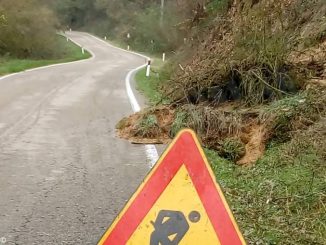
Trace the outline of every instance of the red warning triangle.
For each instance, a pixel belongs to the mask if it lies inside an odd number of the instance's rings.
[[[208,163],[204,153],[193,131],[183,129],[162,156],[133,196],[99,242],[102,245],[146,244],[151,245],[164,244],[163,240],[171,241],[175,239],[173,244],[197,244],[201,242],[206,245],[215,244],[229,245],[246,244],[225,199],[223,194]]]

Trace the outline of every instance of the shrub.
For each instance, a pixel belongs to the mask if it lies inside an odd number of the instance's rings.
[[[137,129],[136,136],[146,137],[150,137],[148,138],[155,136],[159,134],[160,130],[156,116],[153,114],[150,114],[146,115],[138,121],[136,127]]]
[[[240,158],[244,156],[245,152],[245,146],[243,142],[238,138],[226,138],[221,144],[221,146],[219,150],[218,151],[219,155],[231,161],[235,162],[239,160]]]
[[[7,54],[21,58],[31,57],[34,58],[49,58],[58,56],[57,50],[59,49],[57,39],[56,37],[55,39],[57,22],[54,14],[37,0],[27,0],[23,1],[17,0],[2,0],[0,4],[0,9],[2,24],[0,27],[0,55],[4,55]]]
[[[171,137],[175,137],[179,131],[183,129],[188,127],[188,117],[187,113],[181,110],[180,110],[176,112],[176,115],[171,127],[170,134]]]

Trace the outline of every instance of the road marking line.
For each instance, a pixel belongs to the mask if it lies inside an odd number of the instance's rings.
[[[132,74],[133,74],[146,66],[146,65],[147,64],[143,65],[130,71],[127,75],[125,80],[128,97],[132,108],[134,112],[138,112],[142,109],[141,108],[132,90],[130,82]],[[153,145],[145,145],[145,149],[148,160],[149,158],[150,164],[150,168],[152,168],[155,164],[159,158],[157,150],[155,146]]]
[[[43,66],[35,68],[33,68],[29,69],[14,73],[8,74],[9,75],[0,76],[0,80],[3,80],[10,77],[21,74],[27,72],[35,71],[49,68],[54,67],[66,65],[78,63],[80,63],[95,59],[96,55],[91,51],[87,49],[86,49],[91,55],[91,57],[87,59],[80,60],[68,62],[66,62],[55,64]],[[73,40],[70,40],[78,46],[81,47],[83,46],[79,44],[79,43]]]
[[[145,67],[148,64],[144,64],[130,71],[127,75],[125,80],[128,97],[132,108],[134,112],[138,112],[142,109],[141,108],[135,96],[131,87],[131,83],[130,82],[132,74],[136,72]],[[154,167],[155,164],[159,158],[159,156],[156,147],[153,145],[145,145],[145,150],[148,160],[149,158],[150,164],[150,168]],[[151,59],[150,58],[144,55],[131,51],[125,50],[121,48],[116,47],[101,39],[88,33],[85,33],[92,37],[105,44],[112,48],[114,48],[122,51],[128,53],[145,58],[147,60]]]
[[[131,105],[134,112],[138,112],[141,109],[139,104],[132,90],[130,83],[130,79],[132,74],[137,71],[145,67],[147,65],[143,65],[137,68],[136,68],[129,72],[126,78],[126,85],[128,97]],[[45,69],[58,66],[67,65],[71,64],[84,62],[95,59],[96,55],[91,51],[87,49],[86,49],[92,56],[91,58],[77,61],[67,62],[34,68],[25,70],[20,72],[14,73],[0,77],[0,81],[5,79],[22,73]],[[158,154],[156,147],[153,145],[145,145],[145,149],[148,160],[149,158],[150,164],[150,168],[152,168],[155,164],[159,157]],[[89,36],[98,40],[113,48],[132,54],[142,57],[146,59],[150,58],[146,56],[135,52],[125,50],[121,48],[116,47],[101,39],[88,33],[82,33],[89,35]],[[77,45],[77,46],[82,47],[79,43],[71,39],[69,39],[73,42]]]

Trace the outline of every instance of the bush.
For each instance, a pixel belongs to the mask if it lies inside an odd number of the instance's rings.
[[[160,9],[153,7],[136,16],[135,24],[136,23],[133,33],[134,38],[130,41],[134,43],[136,48],[144,50],[148,52],[154,53],[165,52],[177,49],[183,41],[183,37],[181,37],[176,27],[173,27],[177,21],[177,19],[174,14],[170,14],[170,11],[166,11],[164,21],[162,26],[160,23]]]
[[[188,118],[188,117],[187,113],[181,110],[180,110],[176,112],[176,115],[171,127],[170,134],[171,137],[175,137],[179,131],[183,129],[188,127],[188,122],[187,124]]]
[[[222,13],[226,12],[229,8],[232,2],[232,0],[212,0],[208,5],[207,7],[210,12],[215,13],[215,12]]]
[[[245,146],[243,142],[240,139],[236,138],[227,138],[221,143],[221,147],[218,151],[219,155],[231,161],[235,162],[245,155]]]
[[[21,58],[25,58],[29,57],[36,58],[50,58],[58,56],[60,55],[55,51],[59,49],[59,45],[55,37],[56,33],[57,22],[53,13],[46,7],[36,0],[27,0],[23,1],[17,0],[2,0],[0,4],[0,13],[1,18],[0,27],[0,55],[6,55],[15,56]]]
[[[145,137],[150,137],[158,135],[160,131],[160,127],[159,127],[157,119],[155,115],[149,114],[150,115],[146,115],[143,119],[142,117],[137,123],[137,127],[136,125],[137,131],[136,135],[138,136]]]

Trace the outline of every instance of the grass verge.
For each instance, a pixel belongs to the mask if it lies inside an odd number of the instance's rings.
[[[249,244],[323,244],[326,239],[326,177],[325,157],[320,152],[320,148],[325,142],[325,135],[320,134],[325,126],[324,120],[305,133],[284,144],[269,147],[264,155],[256,164],[249,167],[238,166],[231,162],[221,157],[214,151],[205,150],[218,181],[222,187],[240,228]],[[307,140],[310,136],[314,140]],[[310,142],[319,142],[314,144]]]
[[[149,101],[151,105],[159,104],[160,103],[164,104],[168,102],[163,96],[159,88],[161,83],[164,79],[165,77],[161,70],[164,64],[159,58],[158,58],[154,60],[154,61],[151,68],[151,72],[150,77],[146,77],[146,68],[144,68],[138,71],[135,76],[136,85],[136,89],[140,91]]]
[[[82,55],[81,48],[72,42],[67,42],[65,38],[60,36],[60,40],[62,49],[62,53],[61,58],[55,59],[21,59],[10,57],[0,57],[0,76],[12,73],[23,71],[29,69],[45,66],[55,64],[75,61],[90,58],[91,56],[90,52],[85,51],[85,54]]]

